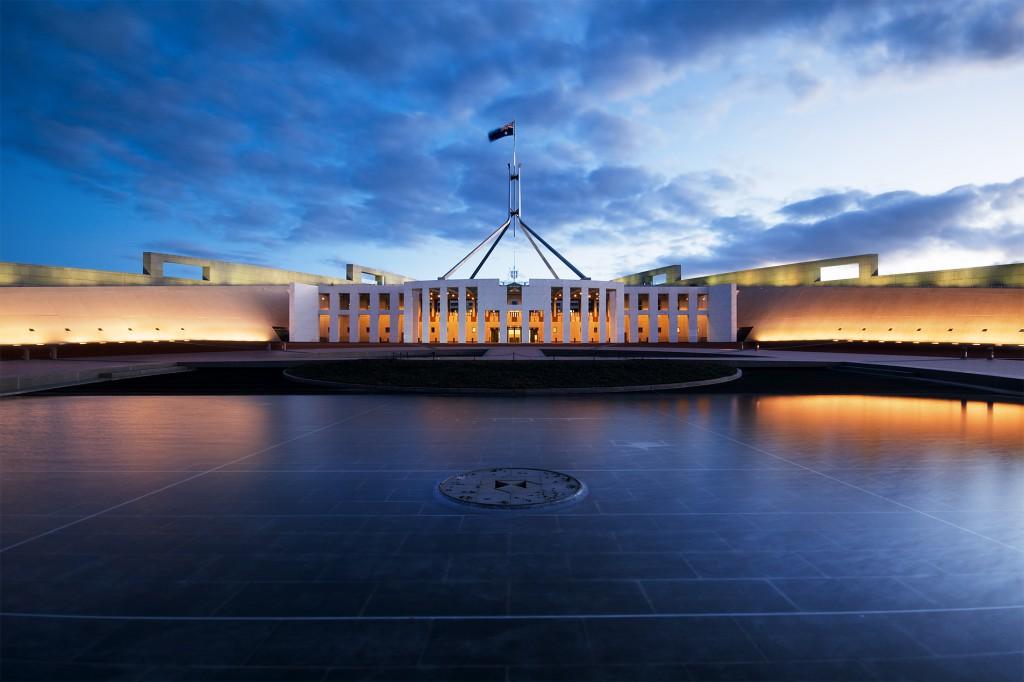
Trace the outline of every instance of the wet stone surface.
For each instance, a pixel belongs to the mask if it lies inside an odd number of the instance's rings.
[[[745,680],[1022,682],[1024,659],[1024,406],[1007,402],[817,393],[808,395],[720,394],[521,398],[331,395],[33,396],[0,401],[0,680],[385,680],[420,681]],[[437,484],[455,473],[509,466],[569,472],[586,488],[574,501],[513,511],[456,504],[441,495]],[[531,490],[527,474],[491,476],[491,489]]]
[[[458,503],[487,508],[519,509],[536,507],[564,502],[582,496],[584,488],[579,480],[567,474],[549,470],[526,468],[492,468],[471,471],[445,479],[439,486],[439,490],[445,497]]]

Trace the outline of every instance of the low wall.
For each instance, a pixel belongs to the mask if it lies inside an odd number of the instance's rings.
[[[801,287],[741,287],[737,297],[737,323],[740,328],[753,327],[747,339],[762,341],[816,340],[836,339],[915,342],[1024,344],[1024,288],[886,288],[805,286]]]
[[[278,339],[273,327],[288,327],[288,286],[226,286],[209,285],[198,287],[164,286],[44,287],[18,287],[0,288],[0,344],[33,344],[191,340],[270,341]]]

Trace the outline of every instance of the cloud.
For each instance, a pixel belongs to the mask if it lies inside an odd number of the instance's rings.
[[[811,218],[820,218],[832,216],[843,212],[853,206],[859,206],[861,202],[870,198],[867,194],[857,191],[824,194],[811,199],[788,204],[780,208],[778,212],[789,218],[799,220]]]
[[[816,93],[820,91],[823,86],[822,81],[805,67],[795,67],[788,72],[786,76],[785,83],[787,87],[798,100],[804,100],[810,98]]]
[[[834,246],[850,244],[840,227],[886,241],[933,205],[933,217],[971,208],[1000,215],[1010,198],[983,188],[934,199],[904,193],[870,196],[854,191],[825,193],[778,209],[785,222],[757,226],[766,217],[732,207],[752,184],[729,169],[679,173],[679,163],[653,164],[660,131],[647,130],[643,113],[665,105],[658,91],[711,64],[733,65],[758,46],[772,45],[774,82],[800,99],[813,96],[823,81],[798,47],[805,43],[864,72],[982,61],[1000,63],[1024,57],[1024,9],[1014,2],[811,2],[470,3],[456,2],[333,3],[219,2],[84,3],[2,2],[0,136],[4,149],[38,160],[106,200],[132,206],[139,215],[140,242],[172,239],[145,230],[189,228],[191,239],[240,245],[270,261],[287,249],[344,244],[420,244],[431,238],[471,244],[504,218],[506,141],[488,145],[482,135],[513,116],[521,121],[526,216],[552,242],[575,239],[618,241],[623,234],[672,250],[678,241],[703,251],[728,246],[740,261],[762,257],[736,240],[736,234],[772,249],[826,247],[815,235],[831,233]],[[917,239],[936,239],[934,232],[910,229]],[[685,123],[672,121],[665,128],[674,134]]]
[[[873,52],[882,67],[885,63],[931,64],[956,60],[967,61],[1002,60],[1024,56],[1024,7],[1016,2],[991,1],[987,2],[920,2],[886,5],[866,15],[860,25],[847,31],[841,38],[848,47],[859,53]]]
[[[781,207],[778,213],[799,219],[768,224],[753,215],[722,216],[710,221],[710,230],[721,239],[712,255],[677,253],[676,260],[684,264],[685,271],[694,275],[780,263],[862,253],[905,254],[925,247],[963,253],[973,252],[1002,253],[1004,261],[1020,260],[1020,245],[1024,241],[1024,177],[1010,182],[978,186],[967,185],[929,196],[903,191],[873,195],[857,191],[828,194]]]

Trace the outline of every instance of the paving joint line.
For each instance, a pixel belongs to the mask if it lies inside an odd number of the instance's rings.
[[[379,404],[367,410],[335,421],[328,424],[258,450],[225,463],[213,468],[198,472],[193,475],[169,484],[70,522],[31,537],[0,549],[1,554],[18,547],[110,512],[146,498],[223,469],[237,463],[308,436],[365,415],[380,408]]]
[[[542,620],[616,620],[728,618],[762,618],[876,616],[1024,611],[1024,604],[995,606],[922,608],[918,609],[815,611],[693,612],[629,613],[557,614],[548,613],[505,615],[468,614],[464,615],[436,614],[386,616],[382,615],[360,616],[356,615],[290,616],[205,616],[78,614],[30,612],[0,612],[2,618],[73,620],[180,622],[399,622],[432,621],[519,621]]]
[[[1024,550],[973,530],[964,527],[904,503],[899,502],[881,494],[835,477],[794,461],[732,437],[717,431],[677,417],[679,421],[717,436],[761,453],[842,485],[882,500],[943,524],[991,542],[1018,553],[1024,554]]]

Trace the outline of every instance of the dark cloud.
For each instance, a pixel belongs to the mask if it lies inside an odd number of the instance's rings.
[[[868,13],[862,22],[843,36],[843,41],[855,51],[871,51],[884,62],[902,62],[912,64],[925,64],[955,60],[1000,60],[1024,56],[1024,5],[1012,1],[897,3],[880,7],[878,11]]]
[[[1024,6],[1014,0],[947,1],[905,0],[901,2],[847,2],[823,0],[792,0],[785,2],[766,2],[762,0],[735,0],[729,3],[657,1],[600,4],[592,14],[588,27],[588,55],[582,70],[583,80],[589,87],[641,89],[652,73],[671,71],[691,63],[724,46],[742,46],[769,35],[788,35],[832,51],[838,46],[846,57],[868,61],[872,69],[908,63],[928,64],[952,61],[999,60],[1024,56]],[[802,68],[788,72],[785,82],[801,98],[816,89],[818,79]]]

